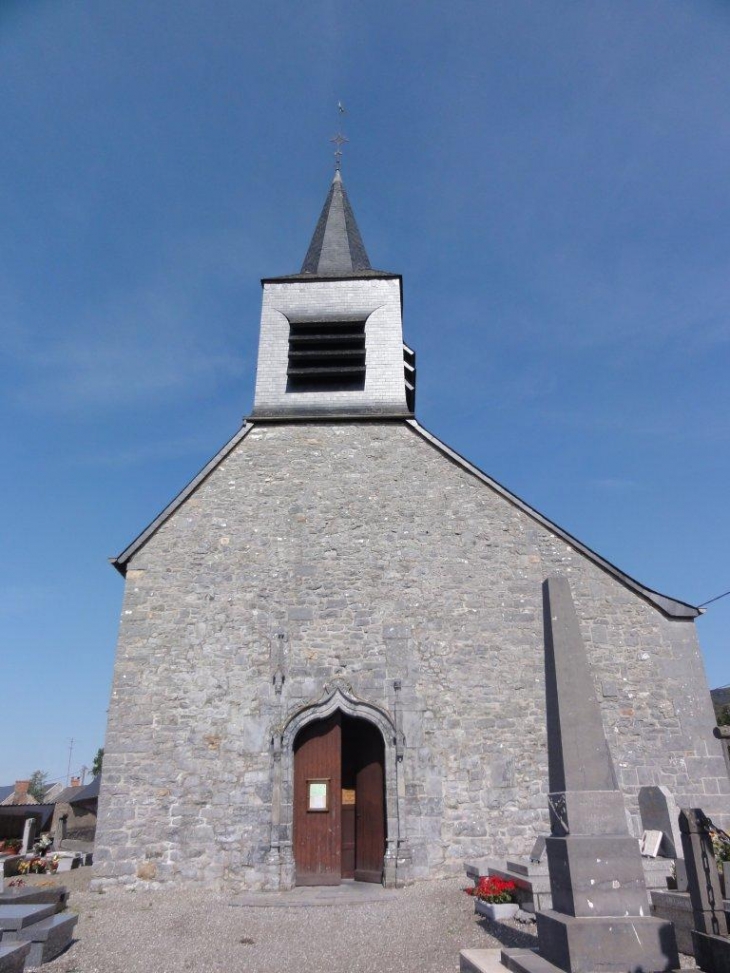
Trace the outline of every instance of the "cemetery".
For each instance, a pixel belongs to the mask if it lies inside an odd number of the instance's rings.
[[[70,946],[78,920],[78,915],[67,911],[69,896],[65,887],[54,878],[92,864],[93,853],[53,848],[53,840],[47,831],[36,836],[37,813],[24,818],[17,816],[12,821],[22,826],[22,838],[5,838],[0,844],[0,973],[22,973],[24,968],[37,967],[53,960]],[[29,811],[37,806],[29,805],[18,809]],[[33,883],[31,876],[38,876],[38,884]]]

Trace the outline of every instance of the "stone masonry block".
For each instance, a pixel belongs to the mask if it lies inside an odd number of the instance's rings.
[[[671,923],[654,918],[618,917],[599,919],[567,917],[551,911],[537,913],[537,925],[541,956],[561,969],[573,973],[654,973],[679,969],[679,959]]]
[[[575,916],[644,916],[650,914],[650,904],[645,885],[643,868],[636,839],[629,836],[570,836],[566,838],[547,838],[546,845],[549,864],[554,910]]]

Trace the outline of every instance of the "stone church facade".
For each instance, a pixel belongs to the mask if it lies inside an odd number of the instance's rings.
[[[637,831],[637,791],[644,784],[666,785],[681,805],[699,806],[721,820],[730,791],[693,622],[699,610],[640,585],[539,514],[422,428],[414,417],[415,360],[402,335],[400,276],[371,269],[339,172],[333,182],[300,274],[265,281],[254,411],[238,433],[146,530],[114,561],[126,583],[109,718],[95,857],[97,884],[186,882],[272,889],[358,878],[393,885],[460,872],[466,858],[523,854],[548,827],[542,583],[550,575],[569,579],[621,788]]]

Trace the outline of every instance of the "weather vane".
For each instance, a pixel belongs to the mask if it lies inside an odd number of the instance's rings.
[[[350,141],[340,132],[339,132],[329,140],[335,144],[336,148],[334,153],[335,159],[335,170],[339,172],[341,163],[342,151],[342,145]],[[345,109],[340,100],[338,102],[338,115],[340,116],[345,114]]]

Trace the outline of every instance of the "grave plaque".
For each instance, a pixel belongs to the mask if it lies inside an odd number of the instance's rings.
[[[530,861],[538,863],[542,861],[545,856],[546,843],[546,839],[544,835],[539,835],[535,842],[532,850],[530,853]]]
[[[674,858],[681,857],[682,853],[681,836],[678,823],[679,815],[679,809],[669,789],[663,786],[644,786],[639,789],[638,802],[643,831],[660,831],[664,836],[658,853],[663,857]]]
[[[640,851],[643,856],[652,857],[658,857],[660,848],[665,834],[660,830],[644,830],[640,843]]]

